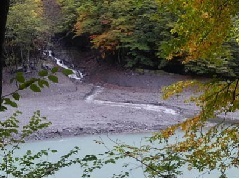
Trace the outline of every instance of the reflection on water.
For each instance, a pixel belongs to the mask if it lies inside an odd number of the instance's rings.
[[[131,145],[138,146],[145,144],[147,144],[144,138],[152,135],[149,133],[143,133],[141,134],[127,134],[109,135],[89,136],[75,137],[60,139],[45,141],[36,142],[28,143],[24,144],[21,149],[21,153],[29,149],[36,152],[42,149],[47,149],[49,148],[58,150],[58,152],[49,156],[44,159],[51,161],[53,161],[62,155],[66,154],[75,146],[79,146],[81,149],[78,155],[80,158],[88,154],[98,154],[103,153],[107,151],[106,147],[110,148],[115,144],[110,139],[110,138],[115,141],[117,140]],[[91,176],[92,177],[103,178],[101,177],[107,178],[111,177],[115,174],[120,174],[122,170],[131,172],[130,173],[130,178],[141,178],[145,177],[139,163],[138,163],[133,159],[125,159],[119,161],[115,164],[109,164],[105,166],[100,170],[96,170]],[[78,165],[74,165],[67,168],[63,168],[54,175],[50,176],[52,178],[80,178],[82,175],[82,171]],[[195,177],[216,178],[220,176],[220,172],[216,171],[212,171],[211,173],[206,173],[202,174],[195,170],[188,171],[187,168],[183,168],[183,175],[177,177],[182,177],[186,178]],[[227,177],[238,178],[238,168],[234,168],[227,171]],[[106,146],[100,145],[95,142],[95,140],[103,140]],[[128,163],[131,165],[128,169],[122,167],[124,163]],[[178,135],[182,134],[176,134],[178,139]],[[129,171],[130,168],[133,169]],[[175,138],[172,139],[175,140]]]

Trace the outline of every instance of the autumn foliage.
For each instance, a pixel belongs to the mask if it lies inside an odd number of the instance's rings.
[[[238,54],[238,0],[232,0],[227,1],[221,0],[114,0],[58,0],[63,12],[63,22],[57,26],[60,30],[74,32],[77,37],[87,33],[92,43],[92,47],[99,50],[103,59],[110,55],[114,55],[117,60],[129,67],[144,67],[161,68],[174,60],[178,60],[185,65],[186,70],[200,74],[204,73],[213,78],[204,82],[192,80],[179,82],[162,89],[164,100],[187,89],[193,91],[193,95],[188,101],[194,102],[200,109],[199,113],[178,124],[169,127],[156,133],[149,139],[150,145],[139,148],[127,145],[118,145],[111,155],[115,152],[117,156],[134,158],[144,165],[144,171],[151,177],[174,177],[180,173],[179,168],[187,164],[189,169],[195,168],[201,172],[206,170],[211,171],[217,168],[221,173],[220,177],[226,177],[226,171],[230,168],[239,166],[239,140],[238,136],[239,130],[238,122],[228,119],[226,114],[238,111],[239,103]],[[41,1],[35,1],[25,0],[28,6],[16,2],[11,4],[7,28],[6,45],[7,56],[10,61],[20,54],[21,60],[28,60],[31,52],[45,43],[45,37],[48,27],[44,25]],[[169,141],[177,131],[181,131],[183,135],[181,140],[171,143]],[[150,146],[154,142],[159,144],[160,148]],[[208,126],[211,122],[217,122],[212,126]],[[220,115],[224,116],[220,121]],[[161,144],[165,144],[164,148]]]
[[[84,35],[88,34],[94,48],[99,50],[103,59],[111,55],[111,58],[128,67],[137,67],[161,69],[167,65],[171,65],[175,60],[181,67],[181,63],[185,64],[183,72],[180,67],[179,72],[185,73],[185,72],[209,76],[237,77],[238,75],[238,63],[237,59],[238,49],[237,37],[238,27],[238,19],[234,9],[235,2],[231,1],[227,3],[212,1],[205,3],[201,1],[180,1],[176,2],[166,1],[139,0],[109,1],[104,0],[96,1],[90,0],[86,1],[66,0],[58,0],[63,10],[64,17],[62,28],[67,31],[73,31],[78,36]],[[227,16],[232,13],[232,19]],[[232,12],[228,10],[232,6]],[[201,52],[205,50],[205,55]]]
[[[164,100],[187,89],[193,91],[193,96],[187,101],[196,103],[200,108],[200,112],[183,122],[156,133],[150,139],[150,145],[139,148],[127,145],[118,145],[113,152],[124,157],[134,158],[145,166],[145,171],[149,177],[174,177],[180,173],[179,168],[187,164],[189,169],[196,168],[201,172],[207,170],[211,171],[217,169],[221,172],[220,177],[226,177],[226,171],[232,167],[238,167],[239,155],[238,122],[230,122],[224,114],[237,111],[239,107],[238,51],[238,1],[234,0],[228,1],[206,0],[152,0],[97,1],[88,0],[80,3],[76,3],[76,18],[72,22],[73,31],[78,35],[85,33],[89,34],[94,48],[99,49],[104,59],[108,53],[117,54],[119,59],[125,61],[128,66],[148,65],[161,67],[170,61],[178,59],[185,65],[186,71],[191,71],[198,74],[206,74],[215,78],[205,82],[195,81],[182,81],[162,89]],[[168,142],[175,135],[176,131],[183,131],[183,139],[173,144]],[[221,114],[225,116],[222,121],[211,127],[207,127],[210,121],[218,118]],[[152,142],[165,143],[165,147],[155,148],[150,147]],[[69,7],[66,3],[61,2],[64,7]]]

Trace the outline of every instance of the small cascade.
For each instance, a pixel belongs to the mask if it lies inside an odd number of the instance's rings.
[[[74,65],[64,60],[59,59],[59,58],[54,57],[53,52],[54,51],[48,50],[44,50],[43,53],[43,55],[50,57],[57,65],[65,69],[69,69],[72,70],[73,74],[67,76],[69,77],[69,78],[77,80],[82,80],[84,76],[84,74],[79,70],[74,69]]]

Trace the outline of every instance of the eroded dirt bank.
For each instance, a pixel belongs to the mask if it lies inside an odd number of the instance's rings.
[[[97,72],[83,82],[70,80],[69,78],[59,73],[59,84],[53,84],[48,88],[44,89],[41,93],[33,93],[28,90],[22,92],[22,98],[19,104],[19,110],[24,113],[19,117],[21,125],[26,124],[28,120],[36,110],[40,110],[42,115],[46,117],[53,124],[48,128],[41,131],[30,138],[32,140],[41,140],[49,138],[81,135],[88,134],[113,133],[126,133],[147,132],[159,130],[171,125],[182,121],[186,118],[192,116],[200,110],[193,104],[187,104],[182,101],[193,94],[190,90],[179,96],[175,96],[170,99],[165,101],[161,99],[161,94],[160,89],[164,86],[168,85],[179,80],[184,80],[191,79],[191,77],[165,73],[159,74],[139,74],[131,71],[113,70],[109,70]],[[4,93],[6,94],[15,89],[14,84],[7,83],[9,77],[6,73],[4,84]],[[2,119],[9,117],[16,109],[11,108],[6,112],[0,114]],[[238,120],[238,112],[227,117]],[[27,76],[34,76],[34,72]]]

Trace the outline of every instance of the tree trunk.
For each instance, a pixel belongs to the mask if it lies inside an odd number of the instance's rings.
[[[5,30],[6,26],[7,16],[9,8],[9,4],[10,0],[1,0],[0,5],[0,99],[1,99],[0,103],[0,107],[1,107],[2,101],[2,88],[3,72],[3,60],[4,62],[3,53],[3,46],[5,34]]]

